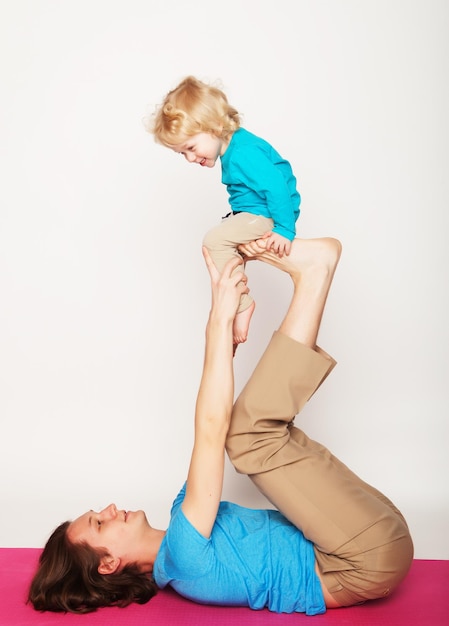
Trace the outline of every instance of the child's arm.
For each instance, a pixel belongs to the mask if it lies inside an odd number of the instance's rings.
[[[274,225],[273,230],[270,234],[270,249],[281,255],[290,253],[291,242],[296,236],[296,222],[299,216],[299,207],[301,199],[296,187],[296,180],[289,163],[280,159],[276,163],[272,160],[261,150],[256,147],[246,147],[234,152],[227,163],[227,172],[230,184],[228,188],[232,209],[238,211],[245,211],[246,207],[251,205],[256,213],[259,205],[262,214],[273,219]],[[223,182],[228,185],[228,180],[223,175]]]

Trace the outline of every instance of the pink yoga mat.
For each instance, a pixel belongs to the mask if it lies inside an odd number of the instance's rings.
[[[0,626],[147,626],[311,626],[449,626],[449,609],[447,601],[449,590],[449,560],[415,560],[408,576],[401,586],[389,598],[371,602],[355,607],[329,610],[326,614],[311,617],[300,614],[285,615],[273,614],[266,610],[254,611],[247,608],[236,608],[201,606],[190,602],[169,591],[162,591],[146,605],[132,605],[124,609],[108,608],[84,616],[38,613],[25,603],[27,589],[40,553],[40,549],[26,549],[0,548]]]

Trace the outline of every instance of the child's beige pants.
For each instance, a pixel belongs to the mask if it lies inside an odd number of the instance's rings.
[[[203,245],[207,247],[217,269],[221,272],[225,265],[232,257],[241,256],[237,249],[238,245],[251,242],[263,236],[267,231],[271,231],[273,227],[273,220],[266,217],[245,212],[240,212],[223,218],[222,222],[210,230],[205,236],[203,240]],[[253,300],[249,294],[243,294],[240,301],[238,312],[244,311],[252,304]],[[240,265],[235,271],[241,271]]]

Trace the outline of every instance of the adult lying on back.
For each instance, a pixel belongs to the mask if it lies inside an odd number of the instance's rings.
[[[196,406],[194,443],[186,482],[174,502],[168,529],[153,529],[143,511],[118,510],[113,503],[100,512],[88,511],[73,521],[62,524],[53,533],[45,546],[28,598],[37,610],[88,612],[104,606],[146,602],[161,588],[170,585],[181,595],[200,603],[240,606],[283,612],[325,613],[326,608],[351,605],[389,595],[404,578],[412,562],[413,546],[404,517],[386,497],[355,475],[326,449],[292,424],[295,417],[333,368],[336,361],[315,345],[329,289],[341,252],[340,242],[332,238],[293,241],[291,253],[282,257],[265,249],[263,240],[242,247],[247,259],[259,259],[290,274],[294,293],[284,318],[234,405],[233,322],[241,295],[248,291],[244,271],[234,272],[239,260],[231,260],[220,274],[207,251],[203,250],[211,281],[212,301],[207,325],[204,365]],[[221,501],[226,450],[237,471],[247,474],[278,510],[253,510]]]

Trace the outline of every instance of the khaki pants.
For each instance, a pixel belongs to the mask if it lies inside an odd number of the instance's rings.
[[[271,231],[273,227],[273,220],[263,216],[242,212],[223,218],[221,223],[209,231],[204,237],[203,244],[208,249],[216,267],[221,272],[227,262],[233,257],[240,255],[237,249],[238,245],[251,242],[263,236],[267,231]],[[240,301],[238,312],[245,310],[252,304],[253,300],[249,294],[243,294]],[[242,271],[240,267],[234,271]]]
[[[235,403],[227,444],[228,454],[237,471],[249,475],[261,492],[314,544],[317,562],[327,589],[342,607],[388,595],[406,575],[413,557],[413,545],[406,522],[396,507],[381,493],[363,481],[320,444],[310,439],[291,422],[336,363],[321,350],[314,351],[277,331],[249,381]]]

